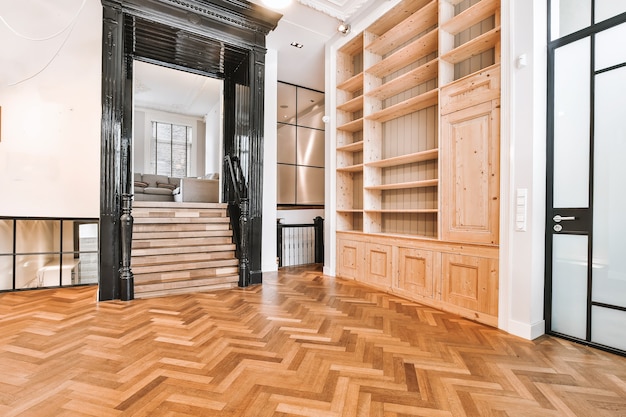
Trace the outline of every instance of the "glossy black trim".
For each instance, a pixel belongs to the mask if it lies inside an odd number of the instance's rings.
[[[269,31],[275,28],[282,15],[245,1],[230,0],[102,0],[103,10],[102,85],[102,122],[100,232],[100,277],[99,300],[108,300],[120,298],[122,259],[122,227],[120,223],[122,196],[131,191],[132,165],[132,63],[135,58],[173,68],[224,79],[225,101],[224,150],[236,150],[234,155],[247,160],[250,196],[250,264],[256,283],[261,281],[261,261],[262,167],[265,39]],[[242,79],[249,88],[248,101],[252,105],[242,119],[234,114],[237,97],[228,93]],[[223,63],[221,55],[208,52],[199,52],[204,58],[197,66],[191,58],[193,51],[202,51],[203,43],[213,53],[215,45],[223,46],[229,58]],[[236,125],[247,133],[235,138]],[[239,146],[234,146],[237,140],[247,141]]]

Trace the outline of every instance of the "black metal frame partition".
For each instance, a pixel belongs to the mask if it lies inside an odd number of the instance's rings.
[[[249,232],[244,238],[250,253],[245,278],[239,282],[258,283],[262,281],[261,262],[263,119],[264,88],[265,36],[276,27],[281,15],[245,1],[232,0],[102,0],[103,13],[102,62],[102,104],[101,165],[99,300],[119,299],[128,300],[133,298],[134,283],[130,262],[130,248],[132,236],[132,118],[133,62],[136,59],[224,80],[224,153],[239,158],[249,186]],[[231,201],[233,192],[225,182],[223,200]]]
[[[591,13],[589,26],[570,34],[551,40],[551,25],[552,19],[551,0],[549,0],[547,6],[547,37],[547,143],[546,156],[547,160],[546,195],[545,270],[544,313],[546,324],[546,333],[579,343],[587,345],[621,355],[626,355],[625,351],[591,341],[592,320],[591,322],[592,306],[598,306],[625,311],[624,307],[603,304],[592,301],[591,292],[593,277],[592,273],[593,237],[593,217],[594,133],[594,97],[595,89],[594,80],[596,75],[609,70],[626,66],[626,63],[602,70],[596,70],[594,65],[595,49],[594,34],[626,22],[626,12],[597,23],[590,23],[595,21],[595,0],[591,0]],[[585,232],[567,232],[571,234],[583,234],[588,236],[587,265],[587,284],[586,327],[586,336],[584,340],[568,335],[552,331],[552,305],[553,237],[551,220],[561,209],[553,208],[554,166],[554,139],[555,117],[554,107],[555,101],[555,53],[558,48],[583,39],[590,36],[590,93],[589,172],[588,208],[577,208],[569,209],[579,220]]]

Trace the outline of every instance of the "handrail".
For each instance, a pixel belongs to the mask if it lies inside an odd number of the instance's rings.
[[[239,280],[238,284],[241,288],[250,285],[250,276],[248,252],[249,232],[248,228],[249,212],[249,207],[247,195],[247,186],[237,157],[232,157],[227,154],[224,157],[230,179],[230,186],[232,187],[235,200],[230,202],[231,195],[228,196],[228,207],[231,226],[233,230],[234,240],[236,247],[236,252],[239,259]]]

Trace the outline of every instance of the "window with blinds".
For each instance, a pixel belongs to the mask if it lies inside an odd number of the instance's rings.
[[[152,128],[151,146],[150,157],[150,172],[159,175],[164,175],[181,178],[186,177],[190,170],[192,138],[192,128],[188,126],[152,121]]]

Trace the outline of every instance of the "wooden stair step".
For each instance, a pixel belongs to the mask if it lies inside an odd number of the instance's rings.
[[[218,236],[216,237],[206,237],[196,238],[194,237],[174,239],[167,239],[133,240],[132,245],[132,249],[163,248],[186,246],[192,247],[195,246],[207,246],[208,251],[216,249],[209,246],[219,245],[232,244],[232,236]]]
[[[154,256],[158,256],[160,262],[163,256],[182,254],[198,254],[223,257],[221,258],[234,257],[235,245],[231,243],[223,243],[225,244],[207,245],[196,245],[167,247],[153,247],[137,249],[133,249],[132,254],[133,261],[136,259]]]
[[[238,275],[239,270],[238,266],[228,266],[230,267],[211,268],[184,270],[179,270],[167,272],[138,274],[134,274],[135,285],[140,284],[186,280],[202,279],[222,276],[227,275]]]
[[[175,224],[182,223],[180,224],[191,223],[209,223],[213,224],[215,223],[219,224],[220,223],[229,224],[230,222],[229,217],[179,217],[157,218],[152,217],[150,218],[144,218],[140,217],[138,218],[134,218],[134,224]]]
[[[227,215],[226,210],[221,209],[213,210],[214,209],[200,210],[196,209],[190,210],[181,210],[159,209],[141,209],[133,212],[133,218],[143,218],[150,217],[159,218],[170,217],[174,218],[197,217],[226,217]]]
[[[133,233],[138,232],[138,233],[147,232],[176,232],[207,231],[230,230],[230,223],[224,222],[219,223],[198,223],[176,224],[157,223],[153,224],[134,224],[133,229]]]
[[[178,282],[176,286],[169,286],[166,284],[158,284],[136,285],[134,294],[135,298],[139,299],[152,298],[172,295],[205,292],[234,288],[238,285],[238,274],[224,279],[223,282],[211,282],[205,285],[199,285],[198,280]]]
[[[174,263],[157,263],[138,265],[134,264],[134,258],[131,262],[131,267],[134,274],[138,274],[162,272],[167,272],[189,270],[209,268],[216,268],[237,266],[239,262],[238,258],[226,259],[206,260],[206,256],[203,260],[197,260],[192,262],[188,261],[187,262],[174,260]]]
[[[152,232],[133,232],[133,240],[166,239],[196,238],[216,237],[225,236],[232,236],[233,234],[232,229],[228,229],[222,228],[223,229],[204,231],[170,231],[158,232],[160,231]]]
[[[144,208],[171,208],[178,209],[201,208],[216,208],[225,209],[229,206],[225,203],[188,203],[168,202],[146,201],[134,201],[132,205],[133,209]]]

